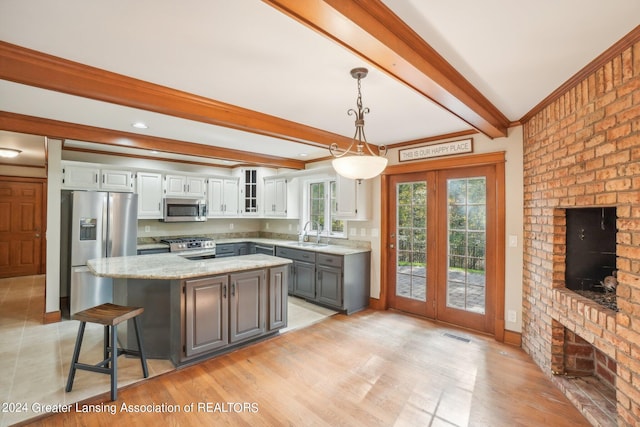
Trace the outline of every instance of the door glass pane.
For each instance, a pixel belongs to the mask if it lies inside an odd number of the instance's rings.
[[[448,244],[447,307],[483,314],[485,313],[485,305],[486,293],[485,289],[486,277],[485,271],[486,257],[486,178],[482,177],[451,179],[447,180],[448,220]]]
[[[396,296],[423,301],[426,301],[426,289],[427,283],[426,272],[427,206],[427,191],[426,182],[401,183],[397,184],[396,191],[397,196],[396,229],[396,257]]]

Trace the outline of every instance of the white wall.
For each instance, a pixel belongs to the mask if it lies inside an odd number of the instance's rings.
[[[62,171],[61,164],[62,140],[47,139],[47,160],[48,164],[47,199],[47,218],[46,241],[46,286],[45,313],[57,312],[60,308],[59,300],[60,296],[60,218]]]

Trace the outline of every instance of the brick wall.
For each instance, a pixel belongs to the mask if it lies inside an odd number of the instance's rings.
[[[618,425],[640,425],[640,41],[625,49],[530,119],[524,125],[524,214],[523,347],[543,370],[551,376],[559,363],[557,352],[558,346],[563,344],[562,329],[566,324],[585,340],[611,358],[617,372],[616,383]],[[615,206],[617,213],[617,264],[619,285],[617,291],[618,313],[601,309],[589,301],[564,288],[564,209],[575,207],[594,207]]]

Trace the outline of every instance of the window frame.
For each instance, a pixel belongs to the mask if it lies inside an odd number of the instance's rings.
[[[317,178],[305,181],[305,205],[304,214],[302,218],[301,233],[308,234],[313,233],[317,233],[316,222],[311,220],[312,212],[312,185],[322,184],[324,187],[324,212],[325,226],[320,235],[324,237],[335,238],[347,238],[347,221],[342,219],[335,218],[336,213],[333,208],[334,207],[335,195],[331,184],[334,183],[334,187],[338,186],[335,178]],[[342,231],[338,232],[334,231],[332,226],[334,221],[340,221],[342,224]],[[307,225],[307,229],[304,231],[304,225]]]

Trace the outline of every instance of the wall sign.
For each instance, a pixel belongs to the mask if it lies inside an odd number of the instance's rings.
[[[407,161],[460,154],[473,152],[473,139],[471,138],[466,139],[441,143],[406,149],[399,150],[399,162]]]

